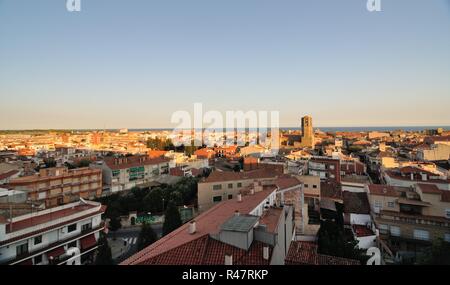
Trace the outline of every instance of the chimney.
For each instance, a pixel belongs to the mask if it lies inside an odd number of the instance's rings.
[[[238,202],[242,202],[242,194],[240,193],[238,194],[237,195],[237,200]]]
[[[231,253],[226,253],[225,256],[225,265],[233,265],[233,257]]]
[[[421,173],[422,179],[422,181],[427,181],[427,174],[425,173]]]
[[[196,233],[196,221],[194,220],[190,222],[189,225],[188,229],[189,233],[189,234],[193,234]]]
[[[235,212],[235,216],[240,216],[240,214],[239,210],[236,210]]]
[[[269,260],[269,248],[268,246],[264,246],[263,249],[263,259],[265,260]]]

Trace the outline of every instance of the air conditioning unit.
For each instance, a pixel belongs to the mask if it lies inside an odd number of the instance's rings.
[[[64,228],[66,227],[62,228],[61,227],[60,232],[64,234],[65,232],[66,234],[66,228]]]

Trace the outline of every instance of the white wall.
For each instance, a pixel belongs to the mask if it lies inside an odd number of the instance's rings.
[[[358,225],[364,225],[371,224],[371,216],[368,214],[354,214],[350,213],[350,224],[353,225],[353,224]]]
[[[376,235],[372,235],[372,236],[359,237],[355,238],[358,240],[358,246],[359,248],[368,249],[368,248],[376,246]]]

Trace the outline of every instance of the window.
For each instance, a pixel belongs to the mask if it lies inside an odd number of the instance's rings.
[[[222,200],[222,196],[214,196],[213,198],[213,202],[221,202]]]
[[[37,255],[39,256],[35,256],[34,259],[34,265],[36,265],[42,263],[42,255]]]
[[[92,225],[91,223],[87,223],[87,224],[82,225],[82,232],[87,231],[91,229],[92,229]]]
[[[219,185],[213,185],[213,190],[221,190],[222,189],[222,185],[218,184]]]
[[[242,187],[242,183],[237,183],[237,187],[239,188]]]
[[[450,209],[446,209],[445,212],[445,214],[446,218],[450,218]]]
[[[77,224],[72,224],[68,226],[68,232],[72,232],[76,230],[77,228]]]
[[[228,185],[229,190],[230,189],[233,188],[233,184],[231,183],[229,184]]]
[[[396,236],[397,237],[401,235],[401,232],[400,227],[396,226],[390,226],[390,232],[392,236]]]
[[[230,193],[228,196],[228,199],[232,199],[233,197],[232,193],[231,195]]]
[[[308,184],[304,184],[304,187],[307,188],[308,188]]]
[[[374,201],[374,208],[377,210],[375,210],[376,212],[382,209],[382,202],[380,201]]]
[[[313,185],[313,189],[316,189],[317,187],[317,185]]]
[[[444,241],[449,242],[450,242],[450,233],[445,233],[444,236]]]
[[[77,241],[74,241],[68,244],[68,248],[77,247]]]
[[[388,225],[380,224],[379,226],[379,230],[380,234],[387,234],[388,232],[388,227],[389,229]]]
[[[28,252],[28,243],[26,243],[21,245],[20,245],[16,247],[16,254],[17,256],[21,256],[27,254]]]
[[[425,230],[423,230],[415,229],[413,235],[415,239],[422,240],[429,240],[429,232]]]
[[[34,239],[34,245],[38,245],[38,244],[42,243],[42,235],[38,236],[37,235]]]
[[[39,200],[47,198],[46,197],[46,193],[44,190],[43,192],[39,192],[38,194],[38,198]]]
[[[388,202],[387,204],[389,208],[394,208],[394,202]]]
[[[329,169],[334,170],[335,168],[335,166],[334,165],[330,165],[329,168]]]

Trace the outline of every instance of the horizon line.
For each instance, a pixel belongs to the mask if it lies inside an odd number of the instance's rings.
[[[127,129],[128,131],[145,130],[170,130],[175,128],[167,127],[162,127],[144,128],[140,127],[134,128],[121,127],[117,128],[44,128],[22,129],[0,129],[0,132],[11,131],[99,131],[103,130],[107,131],[116,130]],[[405,128],[450,128],[450,124],[448,125],[388,125],[358,126],[319,126],[313,127],[313,129],[330,128],[328,129],[351,128],[361,128],[359,129],[368,128],[400,128],[398,129]],[[302,129],[298,126],[294,127],[290,126],[282,126],[278,129]],[[271,129],[269,126],[267,129]],[[253,127],[249,129],[254,129]]]

